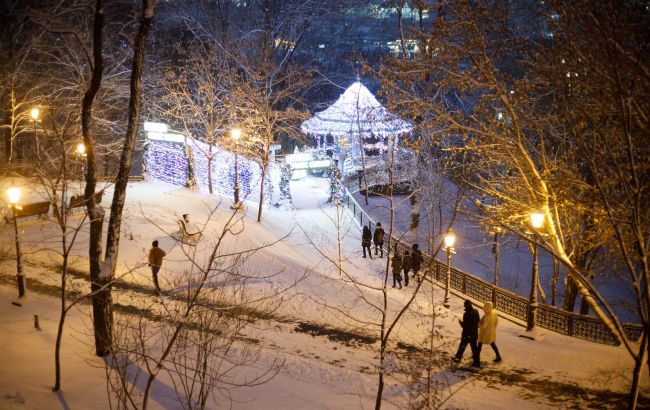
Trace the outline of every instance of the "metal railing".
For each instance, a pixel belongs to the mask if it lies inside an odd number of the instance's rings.
[[[526,322],[530,313],[529,299],[489,283],[475,276],[451,267],[451,289],[481,302],[491,301],[497,310],[522,321]],[[536,326],[562,334],[594,342],[612,345],[616,345],[617,341],[607,328],[598,318],[566,311],[553,306],[540,303],[537,309]],[[423,274],[440,287],[445,287],[447,263],[441,262],[423,252]],[[342,194],[342,201],[351,212],[355,221],[361,226],[369,226],[373,232],[375,228],[375,222],[353,197],[347,187]],[[623,328],[629,340],[636,341],[640,338],[642,330],[641,326],[637,324],[624,324]],[[402,252],[410,248],[409,244],[399,239],[390,238],[386,247],[396,246]],[[358,190],[357,181],[352,178],[349,182],[350,188]]]

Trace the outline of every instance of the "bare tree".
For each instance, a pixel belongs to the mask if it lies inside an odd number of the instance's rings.
[[[645,329],[647,292],[637,286],[646,282],[647,224],[645,211],[628,204],[642,203],[646,189],[637,164],[646,155],[646,144],[638,144],[648,131],[640,117],[645,119],[646,59],[647,35],[638,35],[649,16],[637,5],[607,2],[584,14],[558,2],[535,9],[522,4],[516,7],[506,2],[479,3],[456,1],[439,6],[430,32],[420,33],[422,58],[387,70],[405,92],[397,102],[412,107],[426,107],[426,112],[433,113],[432,122],[451,136],[456,158],[463,161],[469,171],[462,181],[476,194],[479,209],[490,224],[499,224],[508,231],[549,251],[567,270],[569,282],[636,362],[630,406],[634,408],[638,389],[638,370],[646,363],[647,329],[641,339],[641,351],[636,352],[611,304],[600,293],[592,279],[599,271],[592,263],[600,248],[636,250],[621,253],[615,259],[626,260],[629,284],[634,284],[638,312]],[[528,223],[531,211],[544,214],[544,230],[536,231]],[[436,89],[436,98],[409,100],[411,95],[426,95],[423,88]],[[480,197],[490,198],[492,205],[480,205]],[[607,153],[604,158],[596,158],[595,152]]]
[[[390,358],[390,352],[396,328],[411,307],[418,295],[422,293],[423,286],[434,286],[430,281],[422,280],[426,273],[421,271],[422,277],[415,281],[415,286],[408,288],[410,291],[405,302],[396,302],[390,297],[389,280],[391,269],[391,262],[395,252],[398,248],[400,253],[409,245],[403,241],[405,232],[401,232],[397,229],[395,211],[404,202],[409,200],[410,195],[398,197],[395,193],[396,181],[401,180],[403,174],[412,174],[410,167],[414,166],[411,155],[397,148],[395,137],[390,137],[390,143],[383,158],[385,174],[377,173],[373,175],[375,185],[381,188],[381,193],[374,192],[386,202],[385,207],[389,213],[386,226],[387,232],[386,263],[379,274],[379,283],[357,278],[341,262],[342,258],[339,252],[331,253],[309,238],[313,245],[324,258],[337,267],[342,279],[351,285],[359,300],[369,307],[376,317],[372,318],[364,318],[344,308],[324,304],[331,310],[341,317],[344,321],[370,328],[377,332],[379,341],[378,352],[379,356],[377,365],[378,373],[377,390],[375,398],[375,409],[382,407],[386,379],[389,375],[387,364]],[[337,224],[337,236],[341,235],[340,222],[338,215],[338,206],[332,210],[337,213],[329,219]],[[455,217],[462,196],[458,196],[454,203],[452,215]],[[445,233],[453,222],[453,218],[445,223]],[[434,258],[442,245],[438,245],[432,254]],[[430,399],[434,397],[433,389],[430,385]],[[347,235],[347,228],[343,228],[343,236]],[[347,226],[351,221],[346,221],[343,226]],[[435,349],[439,352],[439,347],[436,343]],[[432,363],[430,372],[434,372]]]
[[[647,51],[650,46],[650,36],[646,28],[650,22],[647,5],[612,1],[608,1],[585,13],[578,13],[560,2],[552,2],[550,9],[554,13],[549,20],[549,28],[555,33],[557,40],[541,58],[540,62],[547,61],[544,72],[540,76],[547,80],[548,87],[557,87],[558,132],[576,146],[575,158],[581,168],[576,173],[574,186],[581,186],[590,201],[584,204],[588,216],[583,223],[591,232],[606,233],[607,242],[603,245],[619,262],[622,279],[633,289],[636,312],[643,328],[637,351],[632,351],[628,337],[614,317],[615,330],[634,359],[635,364],[628,408],[636,408],[642,368],[647,364],[650,332],[650,295],[648,291],[650,245],[650,211],[647,206],[650,183],[649,168],[639,165],[646,162],[650,154],[647,142],[650,138],[650,132],[648,127],[650,78],[650,60]],[[559,246],[544,239],[544,246],[558,252]],[[585,271],[586,275],[594,273],[592,269]]]
[[[184,408],[205,408],[220,395],[229,401],[231,389],[255,386],[266,382],[276,375],[282,365],[282,361],[274,358],[252,378],[240,378],[237,372],[257,361],[263,346],[246,340],[248,329],[261,318],[271,316],[282,304],[282,294],[292,288],[297,282],[285,288],[265,293],[247,291],[249,280],[270,279],[281,272],[257,272],[248,267],[247,261],[258,251],[274,244],[263,245],[259,248],[230,252],[229,243],[244,230],[244,215],[235,211],[219,222],[220,228],[213,230],[212,226],[216,215],[211,213],[201,231],[214,240],[209,243],[190,245],[178,242],[185,263],[179,278],[170,281],[171,287],[164,295],[142,302],[142,310],[158,312],[156,317],[149,318],[130,316],[119,317],[116,328],[116,339],[111,359],[107,363],[108,381],[114,402],[119,408],[147,408],[155,380],[163,373],[173,381],[179,401]],[[140,382],[145,386],[142,398],[135,394],[131,386]],[[207,259],[201,255],[207,251]]]
[[[182,128],[188,134],[208,145],[195,145],[207,161],[208,191],[213,194],[213,162],[217,152],[217,145],[226,146],[234,150],[238,148],[229,137],[230,128],[234,126],[229,109],[233,104],[229,102],[233,80],[236,76],[231,64],[219,54],[219,46],[208,40],[201,42],[195,42],[177,53],[184,53],[180,61],[169,71],[163,81],[163,93],[160,104],[156,104],[155,110],[159,116]]]

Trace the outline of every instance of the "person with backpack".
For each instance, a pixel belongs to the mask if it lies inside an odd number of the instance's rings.
[[[373,238],[373,242],[375,246],[375,255],[377,255],[379,251],[381,252],[379,257],[383,259],[383,248],[385,231],[382,227],[380,222],[377,222],[375,232],[374,230]]]

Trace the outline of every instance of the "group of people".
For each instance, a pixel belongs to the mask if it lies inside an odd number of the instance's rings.
[[[400,255],[397,246],[395,248],[393,257],[391,261],[391,265],[393,276],[393,288],[395,288],[398,284],[400,289],[402,288],[402,271],[404,275],[404,286],[409,286],[409,274],[412,269],[413,272],[412,277],[413,279],[417,278],[423,261],[423,256],[418,244],[417,243],[412,245],[411,250],[405,250],[403,255]]]
[[[496,327],[498,323],[498,316],[491,302],[485,302],[483,308],[484,314],[481,319],[477,310],[473,308],[471,301],[465,299],[464,306],[465,311],[463,317],[459,322],[462,328],[461,341],[457,352],[452,360],[459,363],[468,344],[472,350],[473,366],[480,367],[480,355],[483,344],[489,344],[497,355],[493,362],[501,362],[502,358],[496,344]],[[404,287],[409,285],[409,272],[414,271],[411,279],[417,278],[423,261],[423,255],[417,243],[412,245],[411,250],[405,250],[401,256],[396,245],[391,263],[393,278],[393,288],[398,286],[402,290],[402,271],[404,280]],[[368,226],[364,226],[362,232],[362,240],[363,258],[366,258],[366,252],[372,260],[371,244],[375,245],[375,256],[383,257],[383,247],[385,233],[379,221],[373,234]]]
[[[502,358],[496,344],[496,327],[498,323],[498,313],[494,310],[492,302],[485,302],[483,307],[484,313],[483,317],[479,319],[479,314],[468,299],[464,301],[464,311],[463,319],[458,321],[462,328],[461,341],[457,352],[452,360],[459,363],[467,346],[469,343],[472,353],[474,367],[480,367],[480,356],[483,344],[490,344],[496,355],[494,362],[501,362]]]
[[[393,276],[393,287],[395,288],[399,283],[399,288],[402,289],[402,273],[403,271],[404,286],[408,286],[409,282],[409,273],[413,270],[412,279],[417,277],[423,261],[423,255],[418,244],[413,244],[411,250],[406,250],[403,255],[400,255],[398,248],[395,246],[394,255],[391,261],[391,265]],[[374,234],[371,230],[369,226],[364,226],[362,230],[362,241],[363,258],[366,258],[366,253],[372,260],[372,251],[371,247],[374,243],[374,255],[383,258],[383,249],[385,232],[380,222],[377,222]]]
[[[364,226],[362,232],[362,240],[363,258],[366,258],[366,249],[370,259],[372,259],[372,252],[371,247],[374,243],[375,256],[379,255],[380,258],[383,258],[383,248],[385,232],[383,228],[379,222],[377,222],[375,230],[373,234],[368,226]]]

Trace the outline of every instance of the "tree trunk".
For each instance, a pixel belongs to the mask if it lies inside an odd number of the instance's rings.
[[[418,234],[420,219],[420,213],[421,207],[419,199],[417,190],[412,193],[410,198],[411,208],[409,227],[409,231],[408,236],[413,243],[417,242],[418,238]]]
[[[139,124],[141,107],[141,95],[142,91],[141,80],[144,62],[146,41],[150,26],[154,16],[154,9],[153,0],[142,0],[142,13],[139,27],[135,42],[130,85],[130,93],[127,129],[112,201],[110,218],[107,235],[106,259],[108,267],[105,273],[107,280],[111,280],[114,276],[118,258],[121,222],[132,160]],[[108,293],[110,303],[110,285],[103,291]]]
[[[493,281],[494,286],[498,286],[499,276],[499,265],[500,249],[499,232],[495,232],[494,237],[494,243],[493,247],[494,261],[495,262],[494,267],[494,283]]]
[[[570,312],[573,312],[575,308],[575,304],[578,293],[578,290],[574,283],[574,279],[568,275],[566,283],[565,297],[564,298],[563,309]]]
[[[553,266],[553,271],[551,287],[552,285],[551,293],[552,291],[551,300],[551,304],[552,306],[556,306],[557,298],[557,283],[560,273],[560,267],[558,262],[556,258],[554,256],[552,260]]]
[[[364,188],[364,195],[365,205],[369,204],[368,198],[369,192],[367,178],[366,173],[365,154],[364,143],[364,139],[361,133],[359,133],[359,140],[361,157],[362,165],[362,173]]]
[[[93,322],[96,354],[101,357],[106,356],[110,351],[112,316],[105,303],[106,296],[97,293],[104,285],[101,279],[101,265],[102,235],[104,216],[103,208],[97,206],[95,199],[96,179],[95,171],[96,165],[94,150],[95,143],[91,128],[92,122],[92,111],[94,99],[100,87],[103,74],[103,56],[102,52],[103,40],[104,10],[104,0],[96,0],[94,15],[93,32],[93,68],[90,84],[83,97],[81,118],[83,139],[87,154],[87,162],[85,179],[86,183],[84,193],[86,204],[86,208],[90,221],[89,254],[89,262],[93,310]]]
[[[265,152],[261,171],[260,190],[260,194],[258,211],[257,222],[261,222],[262,218],[262,214],[264,202],[264,186],[266,175],[269,159],[268,149],[265,146]]]
[[[1,132],[4,144],[4,152],[5,164],[11,162],[12,156],[12,149],[13,145],[12,143],[11,120],[12,116],[10,113],[12,110],[12,106],[11,102],[13,93],[13,89],[9,91],[9,96],[5,100],[2,109],[2,121],[0,124],[0,134]]]
[[[61,386],[61,375],[60,352],[62,337],[63,330],[66,316],[65,295],[65,273],[62,273],[62,277],[61,302],[61,309],[60,318],[57,331],[57,336],[55,346],[55,384],[53,388],[55,392],[60,390]],[[63,272],[65,272],[66,268],[63,268]]]
[[[382,341],[382,345],[380,349],[380,365],[379,374],[378,387],[376,397],[375,410],[379,410],[381,407],[384,385],[385,384],[384,379],[384,373],[385,347]],[[382,330],[383,332],[383,327]]]
[[[633,372],[633,378],[628,400],[628,409],[631,410],[636,409],[638,400],[642,370],[647,360],[648,350],[648,334],[649,326],[645,324],[641,338],[641,342],[638,355],[635,358],[635,366]]]
[[[207,166],[208,178],[208,189],[210,194],[214,193],[213,192],[212,170],[212,166],[213,158],[211,151],[212,151],[212,147],[210,144],[210,153],[207,159],[207,163],[208,167]]]

